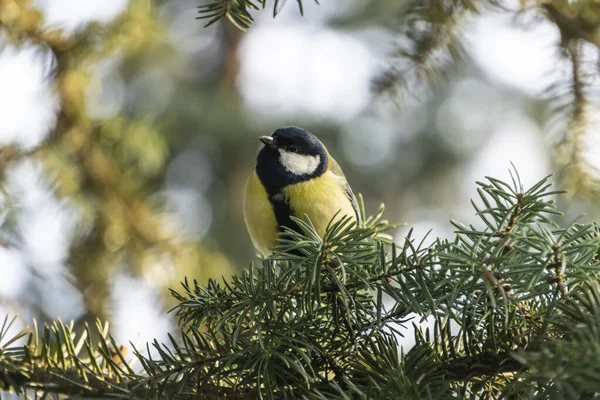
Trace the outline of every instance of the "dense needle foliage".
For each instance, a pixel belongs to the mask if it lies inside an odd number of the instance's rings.
[[[597,282],[600,226],[596,223],[559,226],[560,214],[552,200],[559,192],[551,191],[548,177],[529,188],[523,188],[516,173],[510,184],[491,178],[479,183],[479,200],[472,202],[480,222],[469,226],[452,221],[456,229],[453,239],[438,238],[430,245],[409,233],[403,243],[394,244],[385,232],[393,228],[377,214],[358,227],[346,220],[331,225],[323,240],[317,236],[309,220],[297,220],[303,232],[285,232],[272,257],[238,275],[204,285],[185,281],[182,290],[173,291],[180,330],[170,343],[154,343],[146,349],[133,349],[128,356],[125,347],[114,342],[104,326],[75,335],[71,328],[59,322],[46,328],[43,335],[29,334],[26,347],[7,338],[8,319],[1,331],[3,345],[0,355],[0,380],[5,388],[38,396],[60,393],[83,396],[109,396],[141,398],[304,398],[317,399],[350,398],[426,398],[437,399],[462,397],[571,398],[600,391],[600,333],[600,292]],[[415,335],[416,346],[401,351],[402,335]],[[419,327],[418,323],[427,317],[433,323],[427,328]]]

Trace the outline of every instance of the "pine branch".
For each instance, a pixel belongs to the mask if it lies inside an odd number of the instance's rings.
[[[76,394],[82,397],[88,397],[112,395],[126,397],[129,392],[126,376],[134,372],[124,360],[123,350],[115,345],[114,340],[107,335],[107,327],[98,324],[94,332],[87,326],[79,336],[73,332],[73,325],[64,325],[60,320],[45,326],[42,335],[39,335],[35,326],[33,331],[23,331],[11,338],[7,338],[7,333],[15,321],[7,316],[0,330],[0,342],[4,344],[0,349],[0,381],[4,390],[13,390],[17,393],[23,394],[28,389],[49,393]],[[26,338],[27,345],[10,347],[15,343]],[[100,334],[97,342],[93,342],[91,336]]]
[[[205,27],[209,26],[225,18],[226,18],[235,26],[241,30],[247,30],[252,24],[254,20],[249,10],[257,10],[266,8],[266,0],[258,0],[254,2],[251,0],[213,0],[212,2],[204,5],[198,6],[198,11],[199,15],[196,19],[207,20]],[[273,8],[273,17],[276,17],[283,7],[287,0],[275,0]],[[303,15],[303,0],[296,0],[298,4],[300,14]],[[314,1],[318,4],[317,0]]]
[[[296,219],[301,231],[283,233],[272,257],[220,283],[213,280],[206,285],[185,281],[181,293],[174,291],[179,330],[167,343],[152,342],[144,351],[134,348],[129,360],[104,326],[98,325],[99,338],[93,343],[89,328],[79,336],[60,321],[46,328],[43,334],[30,333],[27,346],[14,345],[25,333],[6,341],[7,319],[0,331],[0,380],[6,389],[93,397],[162,398],[295,398],[324,399],[346,397],[369,398],[451,398],[470,396],[496,398],[510,394],[529,396],[537,390],[551,392],[566,387],[582,393],[596,389],[575,376],[575,366],[580,358],[591,364],[581,375],[596,377],[595,356],[585,354],[588,348],[600,348],[600,295],[594,283],[600,278],[598,224],[559,227],[553,219],[560,215],[551,198],[556,195],[546,178],[525,190],[514,172],[511,184],[491,178],[479,183],[480,202],[472,202],[483,227],[479,228],[454,222],[457,231],[453,241],[438,239],[428,247],[408,234],[402,245],[394,245],[382,233],[391,227],[379,214],[358,228],[347,218],[332,224],[321,239],[308,219]],[[422,330],[413,323],[416,345],[406,353],[398,349],[404,326],[415,316],[435,319],[434,328]],[[566,367],[572,368],[567,376],[537,389],[534,383]],[[139,363],[137,371],[129,363],[133,360]]]
[[[557,45],[557,52],[567,55],[571,68],[571,82],[553,82],[548,88],[552,115],[547,124],[550,130],[561,129],[562,141],[556,145],[556,162],[564,171],[562,178],[571,194],[580,193],[594,200],[600,192],[599,172],[584,154],[593,126],[591,119],[594,114],[591,109],[599,107],[596,99],[586,93],[597,90],[592,84],[599,73],[592,56],[587,74],[583,72],[582,47],[588,43],[600,49],[600,9],[597,3],[588,1],[523,1],[517,10],[498,1],[426,0],[416,0],[409,4],[402,19],[396,21],[398,28],[398,49],[393,56],[391,66],[374,81],[375,92],[391,94],[393,99],[406,93],[418,98],[430,88],[446,80],[456,64],[465,58],[465,49],[468,44],[462,34],[462,28],[466,22],[490,11],[495,12],[499,10],[516,18],[525,13],[535,13],[538,21],[542,19],[555,25],[561,35],[561,41]],[[588,46],[588,54],[592,52]]]
[[[462,23],[472,13],[477,12],[476,2],[466,1],[426,0],[428,1],[414,1],[406,14],[399,41],[401,44],[396,52],[394,65],[374,81],[375,92],[396,94],[403,89],[414,94],[424,84],[437,84],[443,81],[454,64],[464,56],[464,52],[461,34]]]
[[[507,372],[516,373],[522,369],[523,365],[512,357],[510,353],[505,353],[495,354],[486,352],[458,358],[453,360],[446,365],[447,373],[454,379],[459,380],[470,380],[476,377],[487,376],[492,376],[507,373]]]
[[[571,80],[564,94],[555,96],[552,100],[556,103],[564,103],[566,106],[556,107],[555,117],[549,122],[563,127],[562,139],[556,146],[557,163],[562,169],[562,178],[570,192],[574,194],[581,194],[585,196],[594,196],[600,191],[600,187],[596,177],[598,171],[590,162],[585,154],[588,147],[587,141],[593,130],[593,108],[597,106],[589,92],[594,90],[589,72],[585,72],[586,63],[583,58],[582,50],[583,40],[573,38],[567,33],[561,30],[563,48],[571,68]],[[567,122],[559,124],[555,122],[559,118]],[[560,89],[554,90],[560,93]]]
[[[600,307],[600,294],[596,280],[585,284],[574,291],[568,300],[559,305],[557,315],[552,318],[552,322],[562,329],[564,334],[556,340],[549,340],[540,344],[539,348],[529,352],[520,352],[512,356],[525,367],[505,390],[508,395],[520,391],[537,392],[540,398],[562,396],[566,394],[570,397],[594,397],[594,393],[599,392],[600,372],[598,356],[600,352],[600,343],[598,311]]]
[[[594,3],[581,1],[572,3],[555,1],[539,1],[538,3],[540,8],[547,16],[559,29],[564,43],[572,41],[582,40],[590,43],[600,48],[600,40],[598,36],[598,32],[600,28],[600,20],[598,17],[598,5]]]

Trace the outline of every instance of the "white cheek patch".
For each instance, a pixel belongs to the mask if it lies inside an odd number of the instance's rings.
[[[286,151],[279,148],[280,160],[282,164],[287,170],[293,174],[300,175],[313,174],[320,164],[320,156],[318,155],[313,156],[309,155],[303,155]]]

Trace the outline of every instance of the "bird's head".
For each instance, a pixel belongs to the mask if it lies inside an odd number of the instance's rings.
[[[258,176],[268,190],[278,190],[288,185],[308,180],[323,174],[327,169],[329,160],[327,151],[318,138],[306,130],[296,127],[282,127],[273,132],[271,136],[263,136],[259,138],[264,144],[258,155],[256,168]]]

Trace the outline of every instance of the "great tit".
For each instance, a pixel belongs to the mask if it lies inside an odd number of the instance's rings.
[[[338,219],[348,216],[360,223],[360,215],[355,197],[340,167],[318,138],[306,130],[296,127],[290,126],[280,128],[274,131],[271,136],[263,136],[259,138],[264,144],[257,157],[257,163],[246,184],[244,200],[244,218],[254,247],[266,256],[270,255],[278,234],[285,227],[299,232],[299,226],[290,217],[302,218],[306,213],[321,237],[334,216]]]

